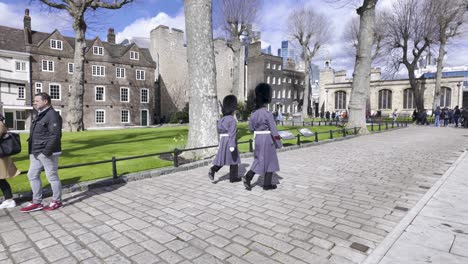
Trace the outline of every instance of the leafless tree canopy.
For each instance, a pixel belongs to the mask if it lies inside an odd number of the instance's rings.
[[[240,38],[241,35],[249,33],[248,30],[250,29],[247,27],[251,26],[258,21],[262,5],[262,0],[216,0],[217,7],[218,7],[216,11],[217,19],[219,22],[228,33],[230,38]]]
[[[374,35],[372,47],[372,59],[375,63],[379,59],[382,54],[382,44],[384,37],[384,31],[383,18],[381,13],[377,13],[376,15],[374,29]],[[357,50],[358,45],[359,25],[359,17],[354,17],[348,21],[343,37],[345,41],[351,45]]]

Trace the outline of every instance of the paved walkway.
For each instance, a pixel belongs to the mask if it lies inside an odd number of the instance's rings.
[[[404,129],[280,153],[279,189],[272,191],[264,191],[258,185],[251,192],[245,191],[241,183],[230,184],[227,180],[227,169],[220,170],[221,181],[214,185],[209,182],[206,167],[96,190],[66,195],[65,208],[52,212],[37,212],[22,215],[17,208],[7,211],[0,211],[0,263],[241,263],[358,263],[364,260],[386,237],[439,179],[468,145],[468,130],[448,128],[410,127]],[[243,163],[250,163],[252,159],[244,159]],[[260,186],[263,180],[255,178]]]
[[[378,263],[382,264],[401,263],[423,264],[427,263],[452,264],[468,264],[468,157],[466,151],[458,160],[417,204],[370,256],[366,260],[365,264]]]

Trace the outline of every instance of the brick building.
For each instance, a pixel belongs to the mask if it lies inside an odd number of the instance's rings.
[[[147,126],[153,123],[152,118],[155,111],[155,73],[156,65],[151,56],[148,49],[140,48],[135,44],[125,45],[115,44],[115,35],[113,29],[109,29],[107,42],[98,38],[86,40],[85,61],[84,65],[85,89],[83,101],[84,107],[84,128],[130,126]],[[74,69],[74,50],[75,40],[71,37],[63,36],[57,29],[50,33],[32,31],[31,26],[31,19],[27,10],[24,19],[24,29],[16,29],[0,27],[1,31],[8,30],[10,39],[16,39],[15,45],[24,49],[29,55],[30,88],[26,89],[25,100],[31,104],[32,94],[43,91],[50,94],[54,108],[62,115],[65,128],[67,118],[68,92],[71,87],[72,76]],[[14,47],[0,43],[0,49],[9,50]]]

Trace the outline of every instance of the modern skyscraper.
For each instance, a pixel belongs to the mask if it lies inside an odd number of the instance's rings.
[[[283,59],[283,67],[285,67],[288,58],[292,59],[296,64],[297,62],[298,54],[296,50],[293,47],[291,42],[289,41],[282,41],[281,44],[281,53],[280,55]]]

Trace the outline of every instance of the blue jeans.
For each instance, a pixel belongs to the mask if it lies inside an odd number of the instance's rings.
[[[28,177],[33,195],[33,203],[42,203],[42,184],[40,174],[43,167],[47,178],[51,186],[53,194],[53,201],[61,202],[62,187],[60,180],[58,176],[58,159],[59,155],[46,156],[42,153],[36,156],[30,153],[30,165],[28,173]]]
[[[435,123],[434,123],[436,127],[439,127],[440,125],[440,117],[441,116],[437,115],[435,117]]]

